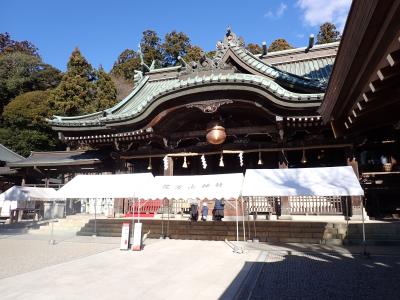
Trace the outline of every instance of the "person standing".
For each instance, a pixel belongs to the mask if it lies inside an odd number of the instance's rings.
[[[197,202],[193,199],[190,199],[191,204],[190,205],[190,220],[196,222],[198,221],[198,206]]]
[[[206,221],[207,220],[208,212],[208,207],[206,202],[204,202],[203,205],[201,213],[202,213],[202,221]]]
[[[216,199],[215,201],[215,205],[213,211],[213,220],[220,221],[224,218],[224,203],[223,199],[220,200]]]

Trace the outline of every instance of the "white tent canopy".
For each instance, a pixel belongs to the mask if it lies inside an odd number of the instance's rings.
[[[25,187],[17,186],[13,186],[6,191],[0,194],[0,202],[1,212],[0,217],[10,217],[10,210],[20,208],[32,209],[35,208],[35,203],[30,201],[44,201],[55,200],[60,198],[55,189],[51,188]]]
[[[0,195],[2,200],[17,201],[23,201],[46,200],[50,200],[48,199],[54,200],[60,198],[55,189],[51,188],[46,188],[18,186],[14,186],[9,189]]]
[[[276,169],[250,169],[246,170],[242,192],[242,196],[359,196],[364,195],[362,188],[351,166],[344,166],[342,167],[308,168]]]
[[[148,195],[148,198],[156,198],[160,199],[164,198],[173,199],[212,199],[217,198],[232,199],[239,198],[243,181],[243,173],[234,173],[232,174],[203,175],[181,176],[156,176],[155,181],[156,189],[154,195]]]
[[[154,179],[153,175],[150,173],[137,173],[133,174],[123,174],[101,175],[78,175],[64,185],[61,189],[57,191],[61,197],[66,198],[142,198],[149,193],[147,192],[153,189]]]

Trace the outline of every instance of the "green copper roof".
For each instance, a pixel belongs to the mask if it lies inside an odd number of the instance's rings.
[[[57,117],[49,122],[53,125],[72,126],[82,127],[91,126],[103,126],[109,122],[115,122],[133,119],[143,113],[152,104],[165,95],[180,91],[186,90],[191,87],[203,87],[212,85],[214,86],[230,84],[237,86],[252,86],[263,90],[280,100],[283,106],[285,102],[290,103],[304,103],[316,101],[321,101],[324,95],[323,93],[304,94],[296,93],[287,90],[274,81],[263,76],[239,73],[233,73],[223,74],[213,74],[206,76],[198,76],[190,77],[184,80],[176,78],[174,79],[165,79],[150,81],[148,76],[145,76],[135,89],[123,100],[115,106],[101,113],[87,115],[87,119],[83,116],[77,117]]]
[[[334,55],[329,57],[322,57],[292,62],[279,63],[272,65],[281,70],[304,77],[316,79],[324,82],[328,82],[333,66],[335,59]]]
[[[308,78],[302,76],[305,76],[301,74],[297,74],[294,72],[290,72],[286,70],[267,64],[266,63],[243,48],[238,46],[230,47],[238,57],[245,63],[249,66],[261,73],[278,80],[294,85],[298,85],[303,86],[309,88],[316,88],[322,91],[326,88],[326,81],[320,81],[318,77]]]

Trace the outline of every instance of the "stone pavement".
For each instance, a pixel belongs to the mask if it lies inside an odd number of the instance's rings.
[[[48,238],[42,236],[26,235],[0,236],[0,299],[206,299],[360,299],[398,299],[400,276],[400,255],[399,248],[368,247],[371,257],[365,258],[357,253],[363,252],[361,247],[348,248],[333,246],[294,244],[277,245],[250,243],[237,243],[238,249],[244,249],[242,254],[234,253],[229,245],[224,242],[177,240],[146,240],[144,250],[140,252],[119,251],[119,238],[87,237],[56,237],[57,245],[49,245]]]

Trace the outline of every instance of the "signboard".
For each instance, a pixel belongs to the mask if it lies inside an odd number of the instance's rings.
[[[140,251],[141,249],[141,242],[142,236],[141,238],[142,227],[142,223],[135,223],[134,229],[134,233],[132,246],[132,250],[135,251]]]
[[[129,246],[129,235],[130,223],[124,222],[122,225],[121,239],[120,246],[120,250],[128,250]]]

